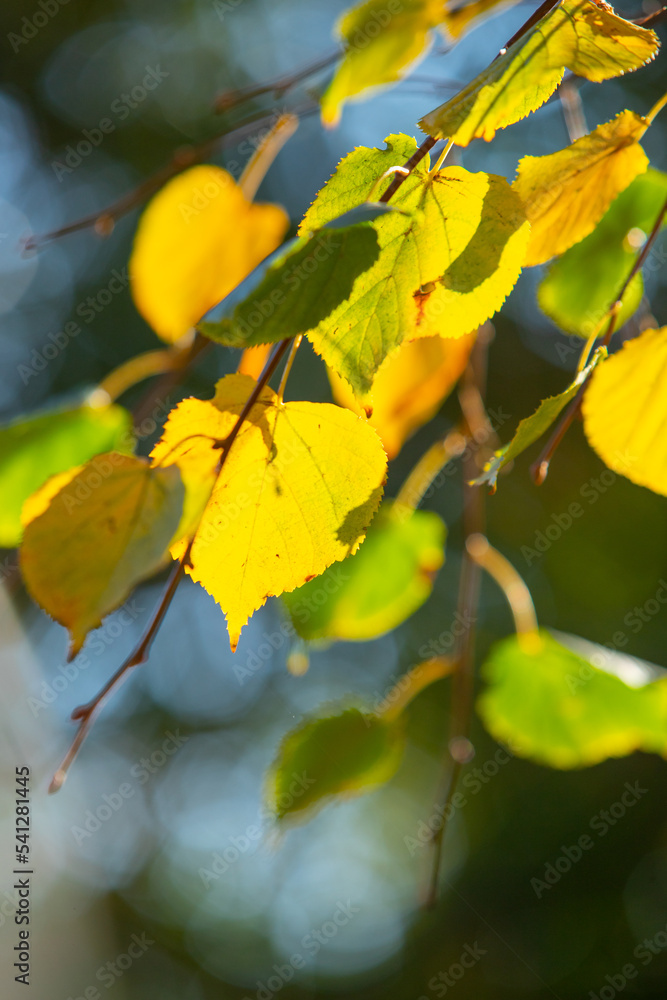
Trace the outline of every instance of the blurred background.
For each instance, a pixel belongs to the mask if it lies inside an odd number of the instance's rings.
[[[14,766],[31,765],[33,797],[33,995],[41,1000],[109,996],[116,1000],[192,1000],[329,996],[505,1000],[666,995],[667,949],[667,820],[664,760],[641,754],[568,774],[497,756],[498,748],[475,720],[472,737],[482,778],[467,785],[465,802],[447,831],[439,907],[427,914],[419,906],[431,859],[428,848],[405,845],[431,817],[448,719],[448,685],[440,683],[420,696],[410,709],[408,750],[397,776],[378,792],[324,809],[310,824],[276,835],[262,806],[263,778],[284,733],[317,707],[353,694],[375,704],[419,657],[418,648],[449,633],[456,606],[462,480],[450,476],[424,505],[441,513],[450,530],[447,560],[428,603],[395,632],[367,644],[340,643],[312,652],[309,672],[299,678],[286,672],[286,643],[241,682],[233,672],[278,630],[283,612],[275,600],[254,616],[232,657],[222,612],[201,588],[182,583],[149,659],[109,702],[62,792],[47,798],[48,781],[72,734],[69,712],[94,694],[133,646],[160,594],[162,578],[141,587],[123,610],[109,617],[65,673],[66,635],[24,595],[12,553],[2,553],[2,804],[0,843],[13,844]],[[82,397],[122,360],[160,344],[132,304],[124,276],[139,210],[128,213],[105,240],[86,230],[47,244],[36,254],[20,256],[20,239],[59,228],[116,200],[170,160],[177,147],[206,140],[226,125],[212,110],[216,94],[293,71],[334,51],[332,28],[346,0],[91,0],[3,1],[0,17],[0,408],[3,420]],[[619,478],[598,480],[603,468],[575,425],[562,443],[545,486],[533,487],[524,456],[488,503],[489,537],[526,577],[542,623],[605,644],[621,629],[627,636],[626,652],[667,667],[665,613],[627,617],[653,599],[667,577],[666,500]],[[280,154],[257,197],[283,203],[295,225],[341,157],[357,145],[380,145],[391,131],[419,135],[415,121],[483,69],[533,9],[521,3],[480,25],[450,52],[441,36],[408,81],[345,109],[340,127],[327,133],[309,108],[326,73],[285,95],[278,107],[304,111],[298,132]],[[543,396],[562,390],[579,353],[535,307],[539,267],[524,275],[496,323],[490,352],[488,400],[504,442]],[[512,176],[521,155],[548,153],[569,142],[560,103],[554,100],[527,120],[462,152],[462,165]],[[665,90],[664,57],[638,73],[581,91],[589,129],[626,107],[644,113]],[[209,396],[214,379],[235,369],[239,355],[218,347],[156,406],[159,413],[140,430],[140,451],[148,453],[166,413],[183,395]],[[548,891],[531,886],[622,795],[626,781],[647,790]],[[458,417],[454,398],[409,442],[391,466],[387,494],[392,497],[417,459]],[[13,978],[12,858],[2,851],[0,925],[3,995],[23,995]],[[304,345],[289,381],[291,398],[331,399],[322,362]],[[512,626],[501,595],[483,585],[477,659]],[[582,517],[538,558],[521,554],[571,502],[589,496]],[[666,322],[667,253],[646,278],[652,313]],[[67,151],[107,116],[115,128],[77,164],[63,168]],[[658,125],[643,143],[654,167],[667,169],[665,132]],[[210,162],[243,164],[253,147],[218,150]],[[55,352],[43,350],[74,319],[83,329]],[[270,98],[246,105],[243,115],[272,111]],[[142,80],[152,70],[160,83],[138,100]],[[634,17],[654,8],[627,2],[619,12]],[[131,408],[143,398],[143,385],[121,400]],[[619,973],[630,962],[638,972],[621,987]],[[659,935],[656,953],[634,949]]]

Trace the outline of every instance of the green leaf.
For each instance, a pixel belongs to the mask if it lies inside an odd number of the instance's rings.
[[[403,183],[391,203],[400,211],[373,221],[381,253],[376,263],[356,280],[351,295],[308,336],[314,346],[328,364],[348,381],[358,397],[367,393],[380,366],[405,338],[437,335],[459,338],[477,327],[499,309],[518,278],[530,232],[521,203],[504,178],[483,173],[472,174],[458,166],[431,173],[426,157]],[[302,228],[320,225],[352,207],[361,198],[371,196],[384,172],[415,151],[416,143],[401,136],[389,136],[387,150],[359,148],[344,159],[303,220]]]
[[[198,330],[211,339],[231,347],[246,347],[269,343],[300,334],[308,334],[322,323],[350,293],[356,278],[371,267],[378,256],[377,236],[370,223],[360,223],[351,227],[318,232],[310,239],[304,238],[271,265],[262,281],[235,310],[232,317],[218,322],[201,322]]]
[[[540,630],[541,647],[531,651],[523,647],[519,637],[513,636],[496,644],[483,668],[483,675],[489,685],[478,700],[477,709],[487,729],[496,740],[511,744],[516,754],[544,765],[562,769],[590,766],[611,757],[622,757],[638,749],[665,754],[667,747],[667,680],[661,679],[638,687],[629,685],[622,677],[593,665],[591,661],[558,642],[548,632]],[[615,668],[608,650],[598,646],[604,662]]]
[[[570,385],[561,393],[541,401],[536,411],[529,417],[521,420],[511,441],[497,452],[486,464],[483,473],[474,481],[475,485],[489,484],[495,493],[499,471],[533,443],[551,426],[565,406],[572,400],[592,370],[606,355],[606,350],[601,348],[596,352],[588,365],[578,374]]]
[[[591,234],[567,251],[551,265],[539,287],[537,297],[540,308],[563,330],[587,338],[610,309],[631,269],[638,250],[655,223],[667,195],[667,174],[650,168],[639,176],[618,196]],[[623,298],[623,305],[617,321],[617,328],[629,319],[640,304],[643,293],[643,278],[639,273],[632,281]]]
[[[364,641],[383,634],[396,627],[418,609],[430,595],[436,573],[444,561],[445,524],[434,512],[415,511],[405,517],[390,504],[384,504],[371,524],[365,539],[356,554],[283,597],[297,633],[307,640],[328,638],[341,640]]]
[[[132,452],[134,444],[131,415],[123,408],[117,405],[94,407],[87,405],[72,409],[62,409],[40,412],[37,416],[22,418],[0,428],[0,489],[2,496],[2,505],[0,509],[0,546],[13,547],[19,544],[21,537],[21,510],[26,499],[50,477],[87,461],[97,454],[112,450]]]
[[[52,497],[48,506],[26,525],[20,555],[20,565],[27,588],[31,595],[50,616],[69,629],[71,636],[70,659],[81,649],[87,633],[101,623],[102,618],[120,605],[138,582],[152,575],[164,562],[170,542],[179,522],[183,503],[183,488],[177,468],[152,469],[144,459],[111,452],[90,461]]]
[[[403,728],[399,721],[388,722],[381,717],[355,708],[348,708],[327,717],[308,720],[290,732],[283,741],[267,778],[266,797],[268,806],[279,820],[306,818],[332,798],[364,793],[388,781],[396,771],[401,761],[404,748]]]
[[[344,46],[344,54],[332,81],[322,99],[322,118],[325,124],[332,126],[338,123],[343,103],[349,98],[358,97],[370,88],[391,84],[398,80],[424,56],[428,46],[431,29],[445,19],[443,0],[365,0],[343,14],[337,26],[337,33]]]
[[[654,58],[660,44],[655,33],[637,26],[617,16],[608,5],[590,0],[566,0],[553,8],[531,29],[506,50],[460,92],[421,120],[420,127],[433,138],[451,138],[457,145],[466,146],[475,138],[492,139],[497,131],[523,118],[541,106],[552,94],[562,79],[565,68],[591,81],[600,82],[638,68]]]

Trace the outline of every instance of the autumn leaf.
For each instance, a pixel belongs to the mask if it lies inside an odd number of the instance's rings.
[[[347,382],[329,368],[328,372],[334,398],[340,405],[346,406],[359,414],[369,413],[369,423],[377,430],[389,459],[393,459],[398,454],[407,438],[434,416],[464,371],[476,334],[472,333],[458,339],[446,339],[436,336],[404,342],[386,361],[379,370],[370,392],[359,401]]]
[[[607,4],[593,0],[563,0],[507,49],[453,98],[424,117],[419,123],[422,130],[435,138],[451,138],[457,145],[466,146],[475,138],[492,139],[497,131],[523,118],[541,106],[552,94],[562,79],[565,68],[591,81],[600,82],[641,67],[654,58],[659,46],[657,35],[617,16]]]
[[[400,720],[389,721],[380,716],[351,706],[328,716],[307,720],[287,734],[279,749],[266,781],[265,796],[268,807],[278,820],[303,820],[334,798],[341,798],[370,791],[389,780],[397,770],[403,755],[405,740]]]
[[[395,628],[416,611],[430,596],[436,574],[444,562],[445,525],[436,513],[428,511],[415,511],[403,518],[388,504],[383,504],[368,530],[365,540],[354,555],[349,556],[340,566],[333,567],[283,598],[298,634],[308,640],[328,638],[342,640],[365,641],[383,634]]]
[[[405,180],[392,202],[399,211],[376,219],[372,224],[377,234],[380,253],[376,263],[356,279],[350,296],[307,336],[330,367],[347,380],[360,398],[369,392],[375,375],[386,358],[406,337],[425,336],[461,337],[477,327],[499,309],[518,277],[530,232],[521,203],[503,177],[451,167],[431,174],[426,157]],[[400,135],[388,137],[386,150],[359,148],[343,160],[302,220],[302,232],[323,225],[368,198],[387,168],[408,158],[416,150],[416,141]]]
[[[361,95],[369,89],[393,83],[406,74],[426,53],[429,44],[431,30],[444,19],[444,0],[366,0],[344,13],[337,25],[337,34],[344,46],[344,54],[334,76],[321,101],[322,121],[331,127],[338,123],[343,103],[347,100]]]
[[[47,508],[26,524],[20,555],[20,565],[28,591],[38,604],[55,620],[69,629],[71,637],[69,659],[78,653],[88,632],[101,624],[102,618],[120,605],[138,582],[147,578],[161,565],[181,515],[183,489],[177,468],[151,469],[146,460],[111,452],[92,459],[52,497]]]
[[[235,309],[233,315],[218,322],[203,321],[197,327],[205,336],[227,346],[247,348],[310,332],[324,322],[349,295],[358,276],[370,268],[378,256],[377,235],[370,224],[362,223],[347,228],[317,232],[310,238],[303,238],[270,265],[262,281]]]
[[[584,429],[590,445],[609,468],[636,483],[667,497],[667,327],[645,330],[639,337],[625,342],[621,349],[598,367],[585,394],[583,403]]]
[[[132,452],[134,444],[131,415],[124,408],[114,405],[86,406],[45,411],[33,416],[20,418],[0,429],[0,487],[2,494],[2,505],[0,509],[0,546],[13,547],[19,544],[21,536],[21,510],[26,499],[51,477],[83,463],[95,455],[111,450]]]
[[[552,768],[571,768],[591,766],[611,757],[621,757],[639,749],[665,754],[667,747],[667,683],[663,679],[640,686],[631,686],[613,671],[616,660],[605,648],[598,647],[603,663],[609,663],[610,669],[602,669],[583,656],[559,642],[545,630],[540,630],[540,648],[528,652],[517,635],[504,640],[494,647],[482,670],[487,686],[477,703],[477,709],[487,729],[496,740],[513,745],[516,754]]]
[[[563,392],[541,401],[536,411],[531,416],[521,420],[513,437],[509,443],[497,451],[485,466],[482,474],[473,482],[477,485],[488,484],[495,493],[498,475],[504,467],[538,439],[550,427],[567,404],[572,400],[593,370],[606,354],[606,349],[600,347],[587,366],[580,372]]]
[[[638,251],[655,223],[667,193],[667,175],[651,168],[641,174],[618,196],[590,235],[573,246],[551,264],[538,289],[537,297],[539,306],[556,324],[569,333],[588,338],[616,301],[619,291],[631,269]],[[639,306],[643,293],[642,273],[635,276],[623,297],[623,305],[617,317],[617,328],[621,327]]]
[[[520,0],[473,0],[469,2],[458,3],[455,1],[445,4],[443,29],[455,40],[459,40],[480,21],[490,15],[500,13],[517,4]]]
[[[215,481],[191,549],[189,574],[216,599],[226,614],[231,646],[235,650],[243,625],[268,597],[290,591],[356,550],[379,504],[386,471],[386,457],[375,431],[353,413],[334,405],[305,402],[282,403],[270,388],[264,388],[239,433],[218,476],[215,469],[221,453],[214,444],[227,438],[255,384],[248,376],[230,375],[218,382],[214,399],[209,401],[187,400],[171,412],[164,438],[153,452],[153,461],[178,463],[187,489],[195,466],[199,465],[197,503]],[[183,445],[175,448],[180,433]]]
[[[562,150],[547,156],[523,158],[519,164],[517,177],[512,186],[523,202],[532,229],[525,266],[534,266],[560,254],[591,233],[617,195],[648,167],[648,160],[639,142],[649,124],[646,119],[630,111],[623,111],[615,118]]]
[[[189,169],[167,183],[150,202],[139,222],[129,266],[132,294],[137,308],[161,339],[170,343],[178,340],[210,309],[229,294],[255,267],[280,245],[289,225],[289,219],[281,207],[271,204],[257,204],[249,202],[230,174],[216,166],[201,165]]]

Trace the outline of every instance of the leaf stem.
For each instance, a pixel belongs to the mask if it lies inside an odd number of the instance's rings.
[[[491,546],[484,535],[478,533],[468,537],[466,541],[466,549],[471,558],[492,577],[502,590],[511,609],[518,638],[526,651],[534,653],[541,645],[534,605],[529,591],[525,583],[514,567],[501,553]]]
[[[247,200],[253,200],[262,181],[276,157],[285,144],[297,130],[299,123],[298,118],[292,114],[285,114],[280,116],[269,132],[262,140],[246,165],[239,179],[238,184]]]
[[[436,162],[429,172],[429,177],[434,176],[441,168],[454,143],[453,139],[448,139]]]
[[[100,381],[98,389],[106,393],[111,402],[116,400],[135,384],[152,376],[181,370],[185,359],[189,358],[195,333],[192,329],[173,347],[145,352],[131,358],[113,370]]]
[[[388,203],[389,201],[421,160],[426,156],[438,140],[428,135],[424,141],[404,165],[404,171],[397,174],[394,179],[378,201],[381,203]]]
[[[664,108],[667,103],[667,93],[665,93],[654,105],[645,117],[649,124],[652,124],[659,112]]]
[[[378,710],[378,714],[387,721],[393,721],[398,718],[410,702],[423,690],[435,682],[450,675],[455,670],[455,662],[453,657],[434,657],[419,664],[402,677],[386,696],[384,700],[384,706]]]
[[[453,459],[461,455],[469,441],[458,428],[447,433],[445,437],[435,442],[422,456],[409,474],[401,487],[393,505],[394,510],[400,509],[400,514],[414,511],[419,505],[430,485],[443,468]]]
[[[536,485],[542,485],[547,478],[552,458],[574,419],[580,414],[584,396],[592,374],[590,373],[553,432],[536,461],[531,467],[531,474]],[[608,325],[603,340],[603,346],[607,347],[614,333],[623,298],[630,284],[643,265],[659,233],[667,213],[667,198],[657,218],[650,234],[635,260],[631,269],[614,301],[600,323],[609,317]]]
[[[74,721],[79,721],[79,728],[66,754],[54,775],[49,788],[50,793],[58,791],[65,782],[69,769],[79,752],[104,701],[132,668],[146,662],[153,642],[165,617],[185,569],[189,565],[192,548],[197,536],[195,532],[183,555],[171,571],[165,590],[139,643],[105,685],[90,702],[74,709],[71,716]],[[221,456],[216,470],[219,475],[235,439],[263,389],[275,371],[290,344],[290,339],[280,342],[253,389],[240,413],[232,430],[221,446]]]
[[[296,356],[297,351],[303,339],[303,334],[298,334],[294,339],[283,371],[277,395],[280,403],[282,404],[287,382],[290,372]]]

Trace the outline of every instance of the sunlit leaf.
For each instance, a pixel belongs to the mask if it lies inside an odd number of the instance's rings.
[[[516,636],[503,640],[493,648],[482,672],[488,684],[476,706],[487,729],[499,741],[513,745],[515,754],[552,767],[569,768],[590,766],[611,757],[621,757],[639,749],[662,753],[667,752],[667,681],[658,680],[641,687],[631,686],[614,673],[601,669],[582,656],[558,642],[547,631],[541,631],[541,648],[527,651]]]
[[[370,88],[395,83],[426,54],[431,30],[444,19],[443,0],[366,0],[344,13],[337,26],[337,34],[344,46],[344,54],[332,81],[322,99],[322,118],[326,125],[338,124],[343,103],[347,100],[361,95]]]
[[[25,500],[50,477],[83,463],[95,455],[111,450],[132,452],[134,444],[131,416],[123,407],[112,405],[98,407],[88,406],[42,412],[35,416],[19,419],[0,428],[0,489],[2,500],[0,507],[0,546],[11,547],[18,545],[21,537],[21,511]]]
[[[380,716],[353,708],[347,708],[333,715],[304,722],[285,737],[267,778],[265,795],[269,807],[278,820],[309,818],[315,810],[332,799],[365,793],[387,782],[396,771],[402,758],[404,747],[403,731],[399,721],[388,722]]]
[[[150,202],[139,222],[129,266],[132,292],[137,309],[163,340],[172,343],[185,334],[205,313],[226,296],[265,258],[281,243],[290,222],[283,209],[277,205],[250,203],[230,174],[216,166],[201,165],[193,167],[169,181]]]
[[[464,371],[475,337],[475,333],[456,339],[446,339],[436,336],[405,342],[384,363],[374,381],[370,393],[359,402],[347,382],[329,368],[329,377],[335,401],[361,414],[371,411],[369,421],[379,434],[390,460],[397,455],[406,439],[434,416]]]
[[[638,338],[626,342],[621,349],[598,367],[586,392],[583,403],[584,427],[588,441],[609,468],[636,483],[667,496],[667,328],[645,330]]]
[[[542,400],[537,409],[530,417],[521,420],[511,441],[497,452],[487,463],[481,476],[474,481],[477,485],[488,484],[495,492],[499,471],[537,440],[553,423],[564,408],[574,397],[587,377],[605,355],[604,349],[600,349],[594,355],[590,362],[564,391],[554,396]]]
[[[20,565],[27,588],[31,595],[51,617],[69,629],[71,637],[70,658],[79,651],[88,632],[102,623],[102,618],[121,604],[137,583],[151,575],[162,563],[179,520],[183,501],[183,489],[177,469],[152,469],[144,459],[111,452],[91,460],[54,496],[46,510],[26,525],[20,555]]]
[[[607,4],[593,0],[564,0],[505,51],[453,98],[424,117],[419,124],[424,131],[436,138],[452,138],[457,145],[466,146],[475,138],[492,139],[497,131],[523,118],[541,106],[552,94],[562,79],[565,68],[591,81],[599,82],[638,68],[654,58],[659,46],[656,34],[617,16]]]
[[[503,177],[451,167],[430,175],[427,157],[403,183],[392,202],[399,211],[375,220],[372,225],[377,233],[381,253],[376,263],[355,281],[351,295],[308,335],[315,349],[335,371],[347,380],[359,397],[368,393],[376,373],[388,355],[406,338],[425,336],[461,337],[477,327],[499,309],[518,278],[530,232],[521,203]],[[304,217],[302,230],[321,226],[370,196],[384,172],[415,152],[416,142],[403,136],[389,136],[385,150],[359,148],[345,158]]]
[[[353,413],[335,405],[306,402],[281,403],[273,391],[265,387],[240,432],[218,477],[214,477],[221,451],[214,444],[227,438],[255,383],[249,376],[233,375],[219,380],[213,401],[185,400],[170,415],[164,439],[153,452],[153,460],[178,463],[187,488],[196,467],[200,467],[194,491],[198,503],[216,480],[192,547],[189,574],[216,599],[226,614],[232,650],[236,647],[242,627],[267,597],[290,591],[356,550],[378,506],[386,471],[386,456],[375,431]],[[183,445],[174,448],[181,434]]]
[[[525,264],[530,267],[561,254],[591,232],[620,192],[627,188],[634,178],[648,168],[648,159],[638,142],[648,127],[645,119],[631,111],[623,111],[615,118],[562,150],[547,156],[522,158],[513,188],[523,201],[531,228],[531,237]]]
[[[637,253],[654,225],[667,195],[667,175],[650,169],[641,174],[615,200],[591,234],[552,263],[538,290],[538,302],[542,310],[563,330],[587,338],[611,308],[631,268]],[[637,275],[626,292],[617,322],[619,328],[634,312],[642,299],[643,283],[641,275]]]
[[[434,512],[416,511],[406,517],[401,517],[399,512],[386,503],[379,511],[368,530],[365,540],[353,556],[283,597],[297,633],[305,639],[334,639],[364,641],[385,633],[396,627],[419,608],[430,595],[436,573],[444,561],[445,524]]]
[[[231,347],[246,347],[264,344],[300,334],[308,334],[326,320],[349,295],[358,276],[372,267],[378,256],[377,234],[368,222],[344,229],[318,232],[312,239],[304,239],[272,263],[259,285],[236,307],[232,316],[219,322],[201,322],[198,327],[205,336]]]

